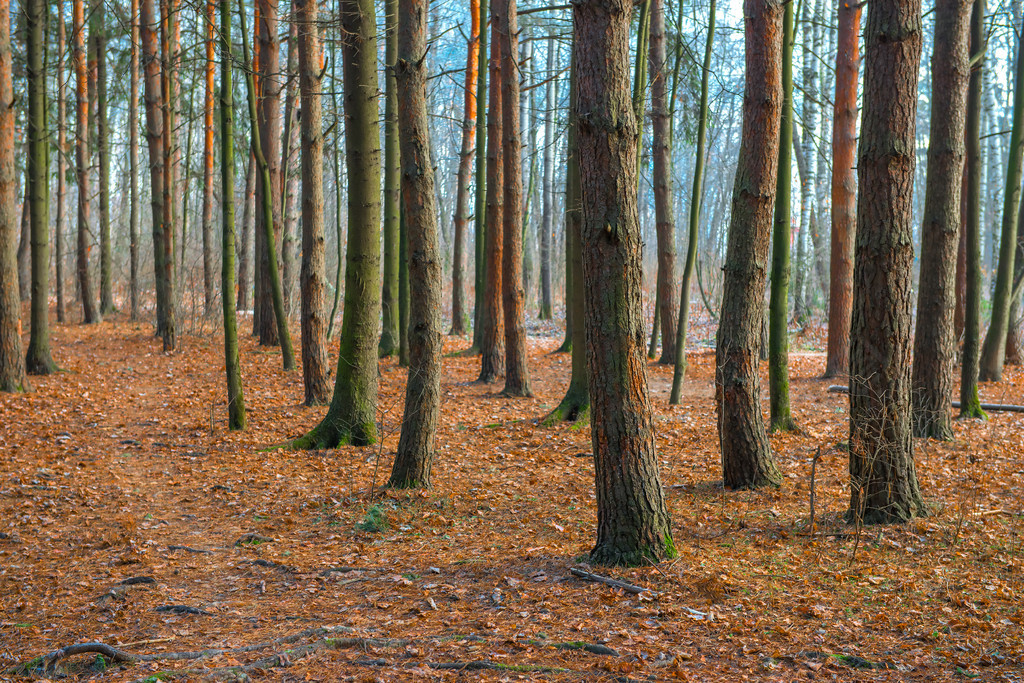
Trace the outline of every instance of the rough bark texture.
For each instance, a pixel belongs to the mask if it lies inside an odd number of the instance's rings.
[[[912,383],[915,437],[952,439],[950,402],[952,398],[954,365],[956,346],[953,323],[956,301],[956,269],[960,227],[961,199],[965,151],[964,144],[967,88],[969,77],[968,35],[971,0],[936,0],[934,45],[945,46],[932,54],[932,103],[926,176],[927,180],[921,240],[920,280],[918,292],[916,329],[914,338]]]
[[[463,130],[458,170],[454,224],[452,276],[452,324],[449,335],[462,336],[466,334],[465,263],[466,230],[469,222],[469,191],[470,177],[473,169],[474,143],[476,135],[477,101],[477,90],[480,30],[480,0],[470,0],[471,27],[467,50],[467,63],[464,90],[464,107]]]
[[[46,109],[46,78],[44,60],[45,43],[44,34],[47,16],[45,0],[29,0],[26,4],[28,103],[27,136],[29,152],[27,161],[26,194],[29,205],[31,228],[31,333],[25,365],[30,374],[49,374],[58,368],[51,356],[49,340],[49,161],[49,134]]]
[[[659,364],[674,363],[678,312],[678,301],[675,296],[676,278],[675,270],[676,256],[671,147],[671,118],[667,84],[665,14],[663,0],[652,0],[649,56],[648,63],[650,72],[652,136],[653,182],[658,257],[657,286],[662,344]]]
[[[630,5],[620,0],[586,0],[573,5],[577,37],[574,50],[578,69],[578,141],[581,179],[584,318],[592,411],[591,419],[598,520],[598,539],[589,559],[602,565],[634,565],[675,556],[668,513],[658,471],[652,412],[647,385],[642,308],[642,241],[637,210],[637,153],[638,125],[630,99],[629,36]]]
[[[845,374],[849,366],[849,345],[854,247],[856,227],[857,176],[854,168],[857,139],[859,63],[859,47],[861,3],[850,0],[839,0],[838,29],[832,146],[833,170],[832,178],[831,247],[829,286],[828,333],[825,377],[833,377]]]
[[[221,87],[220,96],[222,211],[222,260],[221,279],[225,361],[229,429],[240,430],[246,428],[246,414],[240,369],[235,294],[235,252],[234,237],[235,229],[234,188],[235,178],[233,122],[232,67],[231,42],[231,0],[220,0],[220,15]],[[212,6],[209,6],[210,18],[212,23]]]
[[[287,84],[286,90],[283,145],[281,168],[282,218],[281,263],[282,292],[285,313],[288,319],[292,319],[293,303],[298,276],[299,265],[296,261],[297,253],[296,247],[298,218],[301,208],[297,208],[300,171],[296,174],[294,159],[299,150],[299,121],[300,111],[297,105],[298,93],[298,25],[294,18],[294,7],[289,29],[287,69],[285,76]]]
[[[213,315],[215,294],[214,290],[213,223],[214,181],[214,94],[215,50],[214,46],[215,16],[215,0],[207,0],[206,5],[207,22],[205,35],[204,130],[202,224],[204,303],[204,314],[208,317]],[[234,155],[232,148],[231,161],[233,166]],[[235,181],[232,177],[228,184],[233,185]],[[234,241],[232,236],[232,249]]]
[[[477,295],[482,307],[479,316],[480,335],[481,369],[478,382],[491,382],[498,378],[503,368],[503,356],[504,324],[501,299],[502,283],[502,238],[504,186],[502,147],[502,105],[501,68],[502,52],[495,14],[497,10],[492,6],[491,35],[492,51],[489,67],[490,73],[489,110],[491,114],[487,120],[486,169],[486,205],[484,247],[484,277],[482,290]]]
[[[762,324],[765,318],[764,293],[767,274],[767,259],[775,196],[782,100],[781,61],[784,6],[771,0],[745,0],[746,71],[741,148],[733,190],[732,213],[724,272],[723,293],[716,351],[716,398],[724,483],[728,488],[746,488],[781,484],[781,476],[769,447],[760,403],[759,352],[762,346]]]
[[[400,148],[398,124],[398,99],[395,69],[398,47],[398,42],[399,0],[385,0],[384,6],[386,32],[385,67],[384,163],[383,226],[384,254],[383,258],[382,315],[383,324],[379,347],[380,357],[387,357],[399,352],[401,342],[399,301],[400,253],[399,237],[400,227],[399,205],[400,201]]]
[[[865,75],[863,119],[857,162],[859,187],[850,352],[850,421],[849,464],[851,476],[850,518],[868,523],[900,522],[925,513],[914,468],[911,426],[911,277],[914,254],[912,234],[912,204],[915,163],[915,133],[918,72],[922,39],[920,0],[876,0],[869,5],[865,34]]]
[[[14,140],[16,112],[12,84],[12,57],[10,33],[10,0],[0,0],[0,392],[19,392],[28,389],[21,341],[20,300],[18,288],[17,255],[18,216],[16,207],[17,181],[15,166]]]
[[[502,393],[509,396],[531,396],[526,349],[525,310],[522,261],[523,247],[523,184],[520,151],[520,103],[518,55],[518,27],[516,15],[516,0],[496,0],[495,19],[500,36],[502,128],[504,179],[504,204],[502,226],[503,245],[502,254],[502,299],[504,319],[505,354],[505,386]]]
[[[378,348],[380,311],[380,283],[381,156],[378,117],[376,17],[373,0],[340,0],[341,15],[346,153],[348,183],[348,243],[346,258],[343,318],[338,363],[332,399],[326,416],[312,431],[291,443],[294,448],[332,448],[344,443],[367,445],[377,440]]]
[[[325,238],[323,176],[322,84],[321,68],[322,54],[317,26],[318,8],[315,0],[297,0],[295,4],[298,15],[298,63],[301,104],[302,234],[301,298],[302,359],[305,405],[325,405],[329,398],[327,343]]]
[[[404,488],[430,485],[441,399],[440,383],[443,348],[441,309],[442,272],[439,245],[433,168],[431,162],[426,93],[426,48],[427,0],[401,0],[398,21],[398,45],[396,66],[398,109],[398,132],[400,136],[402,205],[406,227],[411,305],[408,328],[409,354],[409,369],[401,434],[389,485]]]
[[[980,132],[981,128],[982,90],[985,64],[983,54],[986,48],[986,39],[984,25],[985,0],[974,0],[970,28],[970,55],[979,55],[980,61],[969,77],[965,131],[965,197],[964,204],[965,278],[964,329],[961,362],[960,403],[960,417],[986,418],[978,396],[978,386],[980,343],[980,324],[982,285],[981,260],[981,207],[982,167]]]
[[[76,168],[78,184],[77,273],[83,308],[83,323],[99,323],[100,317],[93,291],[89,263],[89,252],[91,248],[89,162],[88,140],[89,130],[89,111],[87,58],[85,42],[85,15],[84,0],[74,0],[72,9],[74,30],[72,51],[76,76]]]

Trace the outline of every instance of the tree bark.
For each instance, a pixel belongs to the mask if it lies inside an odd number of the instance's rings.
[[[932,54],[932,102],[927,163],[927,180],[921,241],[920,279],[918,293],[916,330],[914,339],[912,383],[915,436],[943,439],[952,439],[950,408],[956,347],[953,324],[956,301],[956,269],[960,227],[960,195],[963,179],[966,99],[969,76],[969,27],[971,0],[936,0],[934,45],[944,46]]]
[[[301,297],[302,359],[305,405],[325,405],[329,400],[328,365],[327,348],[325,235],[323,179],[323,159],[324,137],[322,126],[322,53],[318,27],[318,7],[315,0],[296,0],[298,35],[298,67],[301,104],[302,234]]]
[[[490,132],[487,122],[487,107],[481,105],[487,98],[488,58],[487,20],[488,14],[488,0],[480,0],[480,28],[477,92],[477,99],[480,104],[477,108],[476,137],[475,201],[474,278],[474,321],[472,350],[479,352],[483,349],[483,330],[482,319],[484,307],[486,258],[485,246],[486,238],[488,161],[487,156],[487,138]]]
[[[243,212],[238,261],[238,300],[237,309],[244,311],[250,309],[250,298],[253,291],[252,264],[254,228],[255,194],[255,165],[251,149],[248,158],[245,186],[243,200]]]
[[[397,61],[399,8],[398,0],[385,0],[385,77],[384,156],[383,235],[384,243],[382,305],[382,330],[379,347],[379,356],[387,357],[399,352],[401,341],[399,301],[400,253],[400,218],[399,214],[400,192],[400,149],[398,123],[398,107],[395,65]]]
[[[88,146],[89,124],[89,109],[87,59],[85,41],[85,15],[84,0],[73,0],[73,56],[76,74],[76,168],[78,184],[77,272],[83,307],[83,322],[87,324],[100,322],[100,316],[94,298],[91,275],[89,268],[89,253],[91,249],[90,226],[90,214],[89,155]]]
[[[110,165],[107,102],[106,66],[107,54],[107,46],[104,1],[97,0],[92,12],[90,24],[90,37],[96,53],[96,87],[95,100],[97,108],[95,114],[97,138],[99,207],[100,257],[100,314],[104,316],[113,313],[114,307],[112,288],[113,275],[112,270],[112,251],[109,204],[110,194],[109,187]]]
[[[863,118],[857,163],[859,187],[850,352],[850,432],[849,449],[851,481],[850,517],[854,522],[885,523],[904,521],[925,513],[915,472],[911,428],[911,279],[913,260],[912,203],[915,162],[915,133],[918,73],[922,39],[920,0],[878,0],[869,4],[865,33],[865,74]]]
[[[825,378],[845,375],[849,367],[850,323],[852,299],[852,281],[855,235],[857,220],[857,176],[854,168],[857,141],[860,19],[862,4],[851,0],[840,0],[838,14],[838,32],[832,144],[833,170],[832,178],[831,249],[829,284],[828,334]]]
[[[617,0],[584,0],[573,5],[577,37],[574,50],[578,68],[578,134],[582,197],[582,221],[584,316],[592,412],[591,424],[598,517],[598,539],[589,559],[599,565],[634,565],[676,556],[667,508],[659,476],[652,413],[647,385],[642,310],[642,241],[637,210],[637,154],[638,124],[630,99],[629,36],[630,4]]]
[[[16,111],[12,85],[13,73],[10,29],[11,25],[9,0],[0,0],[0,284],[0,384],[0,392],[22,392],[29,388],[22,349],[21,330],[21,308],[18,287],[17,255],[16,250],[18,229],[16,203],[17,187],[14,145]]]
[[[543,166],[543,206],[539,244],[540,276],[540,302],[539,319],[546,320],[552,319],[553,304],[552,299],[552,244],[554,228],[554,151],[556,146],[555,133],[555,92],[557,80],[554,76],[556,65],[557,44],[553,36],[547,42],[547,74],[548,82],[545,87],[545,113]],[[570,155],[577,154],[573,150]]]
[[[131,0],[131,39],[129,71],[129,190],[130,196],[129,219],[129,259],[130,279],[129,283],[130,319],[137,322],[140,315],[139,286],[139,196],[138,187],[139,119],[139,0]],[[59,153],[58,176],[58,227],[63,225],[64,144],[62,140],[58,145]],[[58,113],[59,121],[58,126],[63,137],[64,95],[59,93]],[[63,74],[63,18],[59,23],[61,62],[59,72]],[[58,277],[58,310],[63,307],[63,286],[62,277]],[[60,253],[62,249],[58,243],[58,273],[62,272]],[[59,77],[59,91],[63,93],[63,78]],[[58,9],[62,18],[62,10]]]
[[[769,0],[745,0],[746,32],[746,87],[743,105],[742,139],[732,198],[732,213],[724,272],[723,292],[716,350],[716,399],[718,410],[718,431],[722,455],[724,485],[730,488],[749,488],[781,484],[781,476],[770,450],[760,405],[759,352],[762,347],[762,330],[767,259],[778,168],[780,119],[783,98],[781,72],[784,6]]]
[[[299,109],[296,105],[298,97],[298,27],[293,15],[290,22],[287,67],[285,78],[287,82],[281,172],[282,220],[281,263],[282,293],[286,317],[291,320],[293,308],[292,304],[294,297],[298,275],[296,259],[296,231],[300,209],[295,209],[298,198],[298,177],[295,172],[293,159],[299,148]]]
[[[213,120],[214,116],[215,30],[216,20],[215,13],[216,7],[215,0],[207,0],[206,5],[207,24],[205,33],[204,126],[204,163],[202,215],[203,271],[204,293],[204,316],[209,317],[213,316],[214,306],[213,210],[214,198],[214,135]],[[234,154],[232,147],[230,163],[233,172]],[[234,185],[233,176],[227,184]],[[234,218],[232,206],[232,224]],[[234,240],[232,235],[232,250]],[[234,278],[232,273],[232,286]],[[233,187],[231,193],[233,198]]]
[[[401,0],[399,4],[396,70],[398,110],[398,132],[400,139],[403,212],[406,224],[411,305],[408,329],[409,345],[409,369],[401,434],[389,485],[402,488],[430,486],[441,400],[440,384],[443,344],[440,310],[442,280],[441,257],[438,245],[434,176],[430,153],[430,137],[426,96],[426,34],[427,0]]]

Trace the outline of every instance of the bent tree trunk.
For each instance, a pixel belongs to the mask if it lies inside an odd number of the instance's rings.
[[[574,50],[578,69],[578,137],[582,198],[582,221],[584,320],[586,339],[592,410],[591,422],[598,515],[598,539],[589,559],[598,565],[634,565],[676,556],[667,508],[659,476],[651,406],[647,385],[641,298],[642,276],[641,235],[637,210],[637,121],[631,105],[628,56],[630,3],[619,0],[585,0],[574,5],[577,39]]]
[[[749,488],[781,484],[781,476],[770,450],[760,405],[759,352],[762,346],[762,329],[767,255],[773,215],[779,154],[779,137],[782,102],[781,59],[783,34],[783,6],[770,0],[745,0],[747,84],[744,97],[742,137],[732,199],[732,216],[728,236],[721,314],[716,343],[716,399],[718,411],[718,428],[725,486],[731,488]]]
[[[409,369],[401,434],[389,485],[404,488],[430,485],[441,399],[440,384],[443,343],[440,312],[442,277],[436,218],[434,176],[431,160],[426,91],[426,30],[427,0],[400,0],[398,23],[398,52],[396,65],[398,96],[398,132],[400,139],[403,211],[407,227],[408,262],[411,304],[408,329],[409,349]]]
[[[952,398],[954,359],[956,348],[953,326],[953,316],[956,302],[955,279],[960,226],[960,194],[962,187],[964,163],[964,135],[967,87],[970,74],[968,35],[971,0],[936,0],[934,44],[945,47],[932,53],[932,106],[927,163],[927,180],[921,240],[922,244],[916,330],[914,340],[912,386],[915,437],[952,439],[950,402]]]
[[[874,0],[869,4],[865,36],[865,77],[863,119],[857,162],[859,187],[850,352],[850,420],[849,463],[851,478],[850,519],[867,523],[902,522],[925,512],[914,468],[910,394],[911,272],[913,261],[912,219],[917,83],[922,38],[920,0]]]
[[[378,349],[378,330],[381,308],[379,280],[380,276],[381,160],[378,117],[376,17],[373,0],[341,0],[341,15],[346,154],[348,183],[348,241],[346,256],[344,306],[338,363],[332,399],[327,414],[313,430],[289,443],[290,447],[300,449],[333,448],[342,444],[367,445],[377,441]]]

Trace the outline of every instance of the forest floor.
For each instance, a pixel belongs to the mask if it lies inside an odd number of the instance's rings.
[[[186,680],[225,678],[285,681],[523,680],[866,681],[1024,680],[1024,527],[1024,415],[1002,412],[989,421],[957,422],[952,443],[916,442],[917,473],[932,515],[902,526],[860,529],[843,523],[848,501],[846,396],[826,393],[823,353],[802,351],[791,358],[793,406],[801,432],[770,437],[786,482],[780,490],[731,492],[722,489],[713,402],[713,351],[693,352],[681,407],[667,406],[671,367],[649,365],[661,469],[679,558],[656,567],[590,570],[646,589],[638,594],[575,577],[596,537],[590,428],[565,424],[546,429],[536,422],[563,396],[570,363],[555,329],[535,327],[529,343],[534,399],[503,399],[500,385],[475,384],[478,359],[453,355],[445,360],[442,415],[432,491],[382,491],[397,442],[406,373],[391,359],[381,361],[380,445],[315,452],[264,450],[313,427],[325,409],[301,407],[301,372],[283,373],[278,352],[243,339],[242,361],[250,428],[238,434],[226,431],[222,349],[219,335],[184,336],[181,353],[163,355],[149,325],[114,320],[98,326],[62,325],[53,330],[53,351],[62,373],[33,379],[34,393],[0,397],[0,679],[19,678],[14,666],[71,644],[96,640],[148,659],[120,663],[92,654],[67,656],[45,671],[37,659],[20,673],[37,679]],[[982,386],[983,401],[1024,403],[1024,373],[1013,367],[1003,383]],[[256,646],[187,660],[172,653]],[[466,341],[452,338],[448,351],[465,349]]]

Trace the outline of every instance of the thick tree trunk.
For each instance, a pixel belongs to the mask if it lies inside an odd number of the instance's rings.
[[[675,216],[673,211],[672,144],[670,104],[667,85],[665,16],[663,0],[652,0],[649,60],[651,99],[653,176],[658,261],[657,284],[662,345],[662,353],[658,363],[667,364],[674,362],[678,311],[678,302],[675,296],[676,274]]]
[[[470,0],[471,27],[468,48],[464,93],[464,107],[463,130],[458,170],[454,224],[452,276],[452,324],[449,334],[453,336],[464,336],[466,332],[466,306],[464,281],[466,230],[469,221],[468,210],[470,177],[473,169],[474,141],[476,134],[477,102],[477,89],[480,31],[480,0]]]
[[[302,365],[303,369],[304,399],[306,405],[323,405],[329,401],[327,342],[325,236],[323,179],[322,80],[322,53],[317,25],[318,9],[316,0],[298,0],[296,4],[298,33],[298,67],[301,104],[302,236],[301,290]]]
[[[26,14],[28,102],[27,133],[28,146],[26,199],[29,203],[31,226],[31,333],[25,366],[28,373],[44,375],[54,372],[57,367],[51,356],[49,338],[49,167],[49,135],[46,106],[46,77],[44,59],[46,44],[44,39],[47,16],[45,0],[29,0],[25,5]]]
[[[430,486],[441,398],[440,385],[443,345],[441,311],[442,274],[435,203],[434,177],[430,153],[430,137],[426,97],[426,28],[427,0],[401,0],[399,6],[396,72],[398,93],[398,132],[400,136],[403,214],[406,224],[411,305],[408,329],[409,345],[409,369],[401,434],[389,485],[402,488]]]
[[[17,186],[14,145],[16,111],[12,83],[13,73],[10,29],[11,25],[9,0],[0,0],[0,392],[20,392],[29,389],[25,369],[25,361],[22,351],[19,291],[16,284],[18,279],[16,246],[18,229],[16,204]]]
[[[504,319],[505,361],[505,386],[502,393],[508,396],[531,396],[526,347],[525,314],[522,264],[523,241],[523,188],[521,155],[519,70],[517,62],[518,50],[518,26],[516,12],[516,0],[496,0],[495,19],[500,38],[501,70],[502,153],[504,184],[502,224],[502,299]]]
[[[638,125],[630,99],[630,79],[628,58],[630,5],[619,0],[585,0],[574,5],[577,40],[574,49],[578,68],[579,159],[581,172],[584,317],[590,386],[599,537],[589,559],[598,565],[637,565],[675,556],[670,521],[659,476],[652,413],[647,384],[642,311],[642,241],[637,210],[637,156]]]
[[[346,254],[344,309],[338,363],[331,405],[321,423],[310,432],[291,443],[294,448],[333,448],[345,442],[363,446],[377,440],[378,349],[380,313],[380,276],[381,162],[378,111],[376,15],[373,0],[340,0],[341,15],[346,153],[348,184],[348,246]]]
[[[980,61],[970,73],[966,109],[965,136],[964,221],[965,283],[964,324],[960,389],[960,417],[986,418],[978,396],[982,275],[981,270],[981,208],[982,164],[980,135],[981,121],[982,88],[985,68],[984,57],[987,42],[984,28],[985,0],[974,0],[970,26],[970,54],[972,58],[978,57]]]
[[[716,362],[716,400],[718,408],[718,431],[722,454],[724,485],[730,488],[747,488],[781,484],[781,476],[770,450],[760,405],[759,352],[762,347],[762,325],[765,318],[764,293],[767,274],[766,268],[778,168],[780,119],[783,101],[781,66],[784,6],[769,0],[745,0],[746,32],[746,88],[744,97],[742,139],[733,192],[731,225],[729,229],[720,320],[717,335]]]
[[[209,318],[213,315],[215,294],[214,290],[213,223],[214,183],[214,92],[215,52],[214,44],[215,34],[215,0],[207,0],[206,5],[207,24],[205,35],[205,61],[204,133],[202,223],[204,304],[204,315]],[[231,162],[233,171],[234,153],[231,149]],[[235,184],[232,177],[229,184]],[[232,208],[232,223],[234,217]],[[232,249],[234,240],[232,235]]]
[[[93,292],[89,263],[89,253],[91,249],[89,163],[88,139],[89,129],[89,111],[87,60],[85,41],[85,15],[84,0],[73,0],[73,54],[76,76],[76,168],[78,183],[77,273],[83,308],[83,322],[87,324],[100,322],[100,318]]]
[[[1012,125],[1010,138],[1003,203],[1002,223],[999,247],[999,259],[993,296],[991,321],[981,352],[979,378],[983,381],[997,381],[1001,379],[1005,356],[1006,337],[1010,322],[1009,314],[1018,228],[1018,212],[1021,194],[1022,162],[1024,162],[1024,54],[1021,47],[1024,42],[1018,35],[1017,42]]]
[[[231,36],[231,0],[220,0],[220,15],[221,87],[220,94],[221,165],[222,196],[221,200],[222,220],[222,258],[221,279],[225,362],[228,402],[228,422],[230,430],[241,430],[246,428],[246,414],[240,369],[235,294],[235,251],[234,238],[235,228],[234,185],[235,181],[234,156]],[[209,18],[212,23],[213,4],[211,0],[208,6]]]
[[[831,252],[829,282],[828,336],[825,377],[841,376],[849,370],[850,322],[852,299],[852,280],[855,236],[857,220],[857,177],[854,166],[857,141],[860,19],[862,3],[845,1],[839,2],[835,95],[833,114],[832,156],[833,160],[831,230]]]
[[[481,330],[480,339],[481,367],[478,382],[492,382],[501,374],[503,367],[504,322],[501,304],[504,188],[504,173],[502,151],[502,98],[501,65],[503,53],[496,17],[498,10],[492,5],[491,28],[492,53],[489,66],[490,74],[489,110],[491,114],[487,121],[486,166],[486,202],[484,260],[484,285],[477,298],[482,304],[479,320]]]
[[[877,0],[869,4],[865,33],[865,75],[863,119],[857,162],[859,187],[850,352],[850,431],[849,450],[851,481],[850,519],[866,523],[900,522],[925,513],[915,473],[911,427],[911,278],[913,261],[912,204],[915,163],[915,133],[918,72],[922,39],[920,0]]]
[[[399,242],[400,224],[399,206],[400,200],[400,149],[398,123],[398,101],[395,68],[398,46],[398,0],[385,0],[385,80],[384,153],[383,236],[384,244],[382,297],[381,301],[383,326],[378,350],[381,357],[388,357],[400,351],[401,339],[400,313],[399,308],[400,246]]]
[[[962,185],[965,153],[964,145],[967,87],[970,74],[968,36],[971,0],[936,0],[934,45],[945,46],[932,54],[932,99],[921,254],[916,330],[914,339],[912,383],[915,437],[952,439],[950,410],[956,343],[953,326],[956,303],[956,269],[959,241]]]

